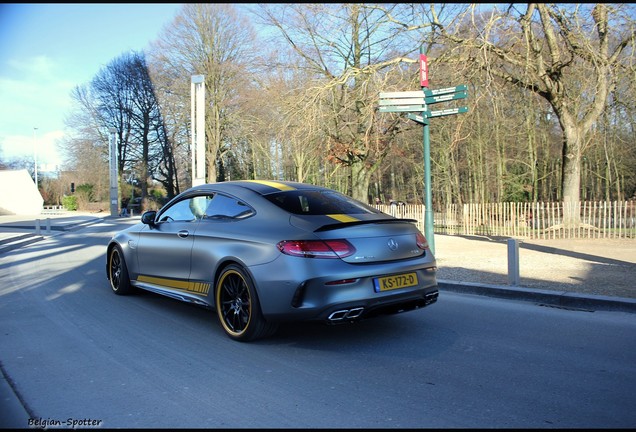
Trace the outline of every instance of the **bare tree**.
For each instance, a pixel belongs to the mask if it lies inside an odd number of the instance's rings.
[[[191,161],[189,153],[190,138],[189,134],[190,114],[189,105],[184,96],[184,77],[168,64],[162,61],[159,54],[152,50],[147,53],[148,63],[148,68],[160,109],[161,121],[158,133],[161,137],[161,156],[158,160],[156,166],[157,175],[155,179],[163,184],[168,198],[172,198],[181,191],[181,187],[189,187],[191,183],[191,178],[189,174],[189,168]]]
[[[93,98],[89,85],[82,85],[74,88],[70,94],[74,104],[73,110],[66,115],[65,122],[69,132],[60,144],[66,159],[63,164],[68,172],[73,172],[73,181],[78,180],[77,184],[91,184],[95,186],[96,200],[107,200],[109,192],[108,169],[108,134],[96,109],[96,102]],[[70,185],[66,185],[65,193]]]
[[[123,175],[126,172],[134,174],[141,187],[141,195],[144,199],[148,193],[149,180],[154,177],[162,155],[161,149],[166,138],[162,133],[163,125],[156,96],[148,71],[144,54],[132,52],[120,56],[112,61],[100,71],[88,85],[76,87],[73,91],[72,96],[79,109],[67,122],[76,126],[77,136],[67,141],[66,146],[70,154],[74,156],[76,169],[78,162],[84,160],[81,155],[86,153],[87,146],[100,146],[102,156],[108,156],[108,129],[116,128],[118,136],[118,156],[119,176],[122,182],[126,181]],[[90,159],[85,162],[89,164],[95,159]]]
[[[364,201],[372,196],[419,202],[423,194],[422,129],[403,114],[377,113],[378,92],[419,89],[416,53],[422,45],[429,59],[432,89],[465,83],[469,85],[468,115],[437,118],[430,123],[434,204],[508,200],[572,200],[572,190],[594,199],[631,197],[636,189],[634,137],[636,112],[633,57],[633,5],[518,4],[489,6],[483,5],[412,3],[366,4],[270,4],[253,6],[255,22],[269,24],[258,37],[269,36],[267,42],[257,42],[244,5],[186,4],[147,54],[147,68],[131,54],[114,60],[88,85],[75,89],[73,96],[81,110],[73,113],[73,136],[65,142],[75,160],[69,160],[82,174],[103,173],[108,164],[108,127],[117,127],[120,145],[119,159],[121,171],[140,168],[137,179],[152,178],[162,183],[169,197],[190,183],[190,75],[206,75],[207,108],[206,131],[208,181],[243,178],[272,178],[313,182],[336,188]]]
[[[634,34],[633,20],[622,13],[622,7],[603,4],[592,5],[555,5],[530,3],[526,5],[512,4],[499,11],[499,5],[486,12],[479,5],[468,9],[465,19],[457,20],[457,27],[450,27],[436,19],[435,24],[448,41],[460,47],[465,54],[459,56],[451,50],[448,59],[457,62],[466,62],[507,83],[533,92],[546,100],[558,118],[563,134],[562,161],[562,192],[564,201],[568,202],[572,211],[565,215],[564,224],[579,224],[579,214],[576,206],[580,200],[581,180],[581,163],[587,135],[599,119],[608,102],[608,98],[615,85],[616,72],[625,60],[624,51],[631,46],[629,54],[633,54]],[[584,81],[571,79],[573,70],[585,70],[589,79]]]
[[[206,96],[206,116],[205,120],[206,140],[206,169],[208,182],[217,182],[217,163],[222,160],[222,155],[231,147],[230,130],[241,121],[240,99],[236,96],[240,87],[250,83],[253,77],[249,69],[250,63],[254,55],[252,42],[255,38],[249,22],[241,16],[232,4],[185,4],[170,26],[166,26],[158,39],[153,45],[153,62],[162,62],[165,66],[173,69],[183,80],[180,86],[174,88],[184,100],[189,100],[190,76],[200,74],[205,76]]]
[[[163,122],[160,112],[158,102],[153,84],[151,80],[144,54],[133,53],[132,55],[123,57],[125,78],[132,107],[127,113],[132,121],[131,135],[133,144],[131,148],[135,162],[137,174],[141,184],[141,196],[143,200],[148,194],[148,185],[157,170],[157,166],[162,162],[165,154],[162,150],[166,139],[163,126]],[[170,176],[169,183],[173,183],[171,171],[164,172]]]
[[[263,8],[267,23],[279,32],[296,54],[291,60],[305,71],[307,78],[301,99],[297,103],[297,125],[302,119],[317,118],[323,129],[325,154],[330,161],[347,169],[348,175],[346,192],[356,198],[364,201],[368,200],[371,175],[380,166],[391,144],[392,131],[378,130],[375,116],[378,94],[385,82],[383,73],[406,59],[405,55],[418,50],[420,45],[400,44],[402,29],[395,26],[387,16],[395,7],[380,8],[372,5],[356,4],[316,4],[306,5],[287,4],[283,5],[268,5]]]

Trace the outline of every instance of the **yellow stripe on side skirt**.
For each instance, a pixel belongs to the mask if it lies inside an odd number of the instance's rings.
[[[162,278],[140,275],[137,279],[137,281],[166,287],[205,295],[208,294],[210,287],[210,283],[198,282],[191,282],[180,280]]]

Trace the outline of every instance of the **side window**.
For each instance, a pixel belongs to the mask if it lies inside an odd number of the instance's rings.
[[[241,201],[238,200],[232,197],[220,194],[216,194],[211,201],[210,201],[205,213],[205,218],[213,220],[226,219],[242,219],[250,216],[254,214],[254,210]]]
[[[212,196],[204,195],[181,200],[173,205],[161,214],[160,222],[171,222],[175,221],[188,222],[193,222],[199,220],[204,216],[206,207],[212,198]]]

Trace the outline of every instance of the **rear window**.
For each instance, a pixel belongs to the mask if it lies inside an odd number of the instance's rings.
[[[267,195],[264,197],[279,207],[293,214],[306,215],[352,214],[377,214],[381,212],[369,206],[340,193],[334,191],[302,190],[295,190],[291,191],[285,191]]]

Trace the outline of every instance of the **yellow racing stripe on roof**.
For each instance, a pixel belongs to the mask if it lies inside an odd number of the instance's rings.
[[[285,184],[273,181],[259,180],[247,180],[247,181],[261,184],[265,185],[281,190],[295,190],[295,188],[291,186],[285,185]]]
[[[325,216],[327,216],[334,219],[344,223],[348,222],[352,222],[359,221],[359,219],[343,214],[329,214]]]

